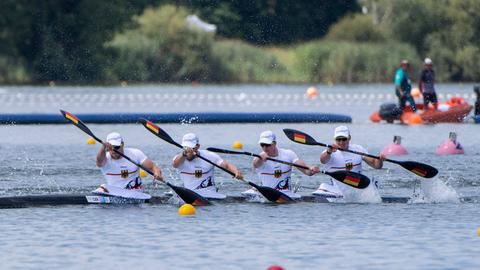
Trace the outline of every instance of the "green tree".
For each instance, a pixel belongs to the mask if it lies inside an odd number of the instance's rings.
[[[326,34],[330,26],[347,13],[355,11],[359,8],[355,0],[320,1],[302,0],[260,0],[186,0],[178,2],[191,8],[199,12],[202,18],[209,22],[217,25],[219,35],[229,38],[237,38],[258,44],[276,44],[289,43],[323,37]]]
[[[137,26],[121,33],[117,34],[108,46],[116,51],[118,55],[117,60],[111,68],[111,74],[122,80],[143,80],[167,82],[172,81],[189,81],[193,80],[208,81],[217,81],[224,77],[224,70],[219,60],[212,51],[212,45],[214,41],[214,35],[210,33],[204,33],[187,27],[185,19],[189,13],[184,8],[167,5],[157,8],[147,8],[142,15],[135,17],[134,20]]]

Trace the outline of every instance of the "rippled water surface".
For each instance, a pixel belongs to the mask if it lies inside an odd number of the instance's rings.
[[[332,100],[333,104],[323,106],[321,101],[302,101],[291,108],[278,101],[272,111],[250,96],[252,92],[268,95],[277,89],[283,95],[290,93],[303,94],[304,86],[250,86],[218,87],[201,89],[206,93],[247,95],[240,101],[244,110],[289,112],[304,107],[309,111],[335,112],[351,115],[354,121],[350,126],[354,143],[361,144],[375,155],[398,134],[410,155],[394,159],[419,161],[437,167],[440,171],[436,179],[424,180],[394,164],[386,163],[383,170],[366,169],[364,174],[379,181],[382,196],[411,197],[415,188],[418,198],[407,204],[350,203],[346,204],[299,203],[288,205],[275,205],[255,202],[247,203],[220,203],[207,207],[197,207],[197,215],[183,218],[177,214],[178,204],[130,206],[79,206],[0,209],[0,217],[2,269],[72,268],[76,269],[101,268],[188,269],[266,269],[269,265],[278,264],[288,269],[479,269],[480,237],[476,234],[480,226],[478,215],[480,149],[477,125],[471,123],[407,126],[368,123],[368,116],[381,102],[376,95],[390,92],[390,87],[372,86],[324,88],[334,94],[341,93],[343,99],[348,94],[371,94],[375,96],[369,108],[363,102],[352,100]],[[86,145],[87,136],[72,125],[30,125],[18,126],[0,125],[0,149],[2,156],[0,167],[0,196],[17,196],[35,194],[70,194],[87,193],[103,181],[94,161],[99,145]],[[258,152],[257,140],[260,132],[269,128],[277,134],[279,146],[292,149],[309,164],[317,164],[321,147],[307,146],[292,143],[282,133],[282,128],[293,128],[305,131],[321,142],[330,143],[335,124],[278,124],[164,125],[158,124],[179,142],[184,132],[196,132],[200,137],[202,147],[230,148],[233,140],[241,140],[245,151]],[[128,146],[140,148],[160,166],[170,181],[179,183],[178,176],[171,168],[171,160],[178,150],[150,134],[140,125],[92,125],[87,126],[102,139],[111,131],[121,132]],[[435,156],[436,146],[446,139],[450,131],[455,131],[466,152],[464,156]],[[306,177],[297,171],[292,177],[301,194],[308,194],[329,178],[324,175]],[[237,195],[248,187],[217,170],[216,179],[223,193]],[[3,88],[0,92],[0,99],[9,100],[21,94],[41,92],[50,93],[48,88]],[[255,180],[249,156],[222,156],[241,168],[248,180]],[[47,99],[42,104],[49,113],[61,107],[76,112],[87,112],[90,105],[74,105],[71,109]],[[149,177],[146,191],[154,195],[162,195],[168,189],[161,185],[153,186]],[[470,94],[470,90],[446,85],[441,88],[445,95],[450,93]],[[22,112],[41,110],[24,102]],[[181,92],[190,93],[199,90],[186,87],[173,87]],[[69,100],[56,88],[53,92],[61,100]],[[120,93],[136,92],[136,88],[121,88]],[[153,95],[158,91],[153,88],[144,91]],[[218,110],[228,111],[228,105],[221,105]],[[85,88],[87,94],[98,93],[89,88]],[[80,88],[66,90],[82,93]],[[198,106],[193,103],[186,111]],[[250,105],[246,105],[246,99],[252,99]]]

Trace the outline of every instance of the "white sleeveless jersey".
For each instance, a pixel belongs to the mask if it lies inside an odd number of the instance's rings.
[[[334,171],[345,170],[349,170],[354,172],[361,173],[362,169],[362,156],[348,152],[340,151],[342,150],[338,150],[332,153],[329,161],[325,164],[326,168],[325,170],[330,172]],[[350,144],[348,149],[351,150],[368,154],[368,151],[364,148],[362,146],[354,144]]]
[[[105,164],[100,168],[106,180],[108,185],[112,185],[112,186],[131,189],[142,189],[141,182],[139,172],[139,168],[135,165],[123,157],[117,160],[112,159],[110,153],[107,151]],[[142,164],[147,158],[145,154],[141,151],[137,149],[133,148],[124,148],[124,155],[128,157],[137,163]]]
[[[271,161],[267,159],[260,167],[256,168],[256,172],[257,172],[263,186],[267,186],[279,190],[292,190],[291,184],[291,180],[292,166]],[[298,157],[294,152],[290,150],[278,148],[278,156],[272,158],[284,161],[293,163],[300,159]]]
[[[343,197],[343,201],[348,202],[381,202],[381,199],[377,189],[376,184],[371,183],[366,189],[356,189],[350,186],[332,179],[331,180],[331,185],[324,183],[321,184],[320,188],[325,191],[330,192],[337,196]],[[362,171],[362,156],[355,154],[338,150],[332,154],[330,160],[326,164],[326,171],[350,170],[354,172],[361,173]],[[368,151],[360,145],[350,144],[348,149],[351,150],[368,154]]]
[[[190,161],[186,159],[177,169],[180,175],[180,177],[184,183],[184,187],[191,190],[206,189],[216,192],[216,188],[214,180],[214,166],[207,162],[197,157]],[[199,150],[199,155],[207,159],[220,166],[224,160],[220,156],[216,154],[206,150]],[[178,156],[177,154],[174,159]]]

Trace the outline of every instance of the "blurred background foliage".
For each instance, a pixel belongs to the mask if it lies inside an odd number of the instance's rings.
[[[284,83],[315,82],[336,83],[390,82],[401,59],[408,59],[412,63],[416,77],[422,66],[422,58],[429,57],[433,59],[438,82],[480,81],[480,6],[477,0],[406,0],[400,1],[378,0],[339,0],[333,1],[282,0],[107,0],[103,1],[85,0],[46,0],[38,1],[16,0],[1,0],[0,5],[0,84],[40,84],[51,81],[73,84],[111,84],[119,81],[148,82],[167,82]],[[206,32],[186,25],[186,17],[194,13],[206,22],[217,25],[216,33]]]

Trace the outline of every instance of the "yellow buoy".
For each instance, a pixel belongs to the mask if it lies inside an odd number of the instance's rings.
[[[195,215],[196,210],[195,209],[191,204],[183,204],[179,209],[178,211],[179,215]]]
[[[480,228],[478,228],[477,230],[477,234],[480,238]]]
[[[143,170],[141,168],[140,173],[140,177],[143,178],[147,176],[147,173]]]
[[[233,142],[232,147],[235,149],[242,149],[243,147],[242,143],[238,140],[237,140]]]
[[[87,139],[87,144],[92,145],[96,143],[96,141],[91,137]]]

